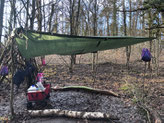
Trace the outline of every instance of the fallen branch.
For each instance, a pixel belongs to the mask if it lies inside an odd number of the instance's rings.
[[[118,117],[108,114],[99,112],[88,112],[72,111],[67,110],[53,109],[46,109],[44,110],[28,110],[29,115],[34,117],[47,116],[61,116],[73,118],[88,119],[104,119],[119,120]]]
[[[138,104],[139,107],[145,111],[147,116],[148,122],[149,123],[162,123],[162,121],[158,113],[154,110],[152,110],[152,109],[147,107],[147,106],[140,104]]]
[[[78,90],[82,90],[90,92],[103,94],[112,96],[117,97],[119,97],[119,95],[114,92],[106,90],[94,89],[89,87],[83,86],[68,86],[66,87],[51,87],[51,89],[53,89],[55,91],[63,91]]]
[[[154,110],[149,108],[147,109],[149,110],[151,114],[153,119],[153,123],[162,123],[162,121],[159,114]]]

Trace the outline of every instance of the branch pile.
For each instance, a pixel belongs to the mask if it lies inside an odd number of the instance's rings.
[[[25,69],[26,64],[25,66],[26,59],[22,57],[20,53],[17,45],[15,40],[15,36],[17,35],[17,33],[15,34],[15,32],[12,33],[14,33],[13,36],[8,37],[8,40],[6,42],[6,46],[3,46],[3,48],[1,48],[0,57],[0,70],[3,66],[7,66],[9,74],[11,74],[11,70],[13,67],[13,74],[19,69]],[[2,83],[3,82],[5,78],[9,81],[9,78],[8,80],[6,76],[8,75],[0,75],[0,83]],[[32,64],[34,64],[36,67],[36,63],[35,60],[31,60]],[[12,59],[11,57],[13,57],[13,61]],[[13,47],[13,48],[10,47],[14,46]],[[17,30],[13,30],[15,31]]]

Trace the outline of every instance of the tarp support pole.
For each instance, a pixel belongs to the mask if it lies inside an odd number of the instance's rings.
[[[92,53],[92,71],[96,70],[95,69],[95,63],[96,53]]]
[[[10,106],[11,116],[13,119],[14,115],[14,111],[13,104],[14,92],[14,88],[13,79],[11,81],[11,85],[10,83],[11,87],[10,94]],[[11,64],[12,64],[11,70],[12,78],[13,78],[14,74],[14,37],[12,37],[11,42],[12,40],[11,47],[11,62],[12,60]]]
[[[92,65],[93,79],[93,88],[96,80],[97,67],[98,57],[98,52],[94,52],[93,54],[92,52]]]
[[[73,62],[74,58],[74,55],[71,55],[70,60],[70,65],[69,70],[71,74],[73,72],[73,68],[74,60]]]

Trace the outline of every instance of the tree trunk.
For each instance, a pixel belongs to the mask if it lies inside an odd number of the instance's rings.
[[[123,15],[124,29],[124,36],[127,36],[127,31],[126,18],[126,13],[125,4],[125,0],[123,0],[123,12],[124,10]],[[127,60],[126,65],[129,71],[129,65],[131,50],[131,46],[127,46],[126,49],[126,54]],[[130,13],[130,18],[129,19],[131,20],[131,15]],[[130,5],[131,3],[131,1],[132,0],[130,0]],[[130,6],[130,11],[131,9],[131,5]],[[131,23],[131,21],[129,22]],[[129,25],[131,26],[131,24]],[[131,29],[131,27],[129,28]],[[130,30],[130,31],[131,31],[132,30]]]
[[[36,2],[37,8],[37,12],[38,12],[37,16],[38,24],[38,31],[42,31],[42,19],[41,6],[41,0],[37,0]]]
[[[51,27],[52,23],[52,19],[54,12],[54,4],[52,4],[51,9],[51,11],[49,19],[49,32],[51,32],[51,31],[52,25]]]
[[[116,36],[117,34],[117,8],[116,4],[117,0],[114,0],[113,3],[113,18],[112,16],[113,20],[112,25],[112,30],[113,36]]]
[[[2,34],[3,24],[3,20],[4,10],[4,6],[5,0],[1,0],[0,3],[0,50],[1,48],[1,40]]]
[[[30,19],[30,30],[33,30],[34,25],[35,13],[35,0],[32,0],[32,17]]]
[[[79,35],[78,34],[79,20],[80,10],[81,4],[81,0],[79,0],[78,3],[78,9],[76,17],[76,21],[75,30],[75,35]]]
[[[110,31],[109,33],[110,28],[109,27],[110,23],[109,20],[109,16],[106,16],[106,20],[107,28],[107,36],[110,36]]]
[[[161,39],[160,36],[160,30],[158,28],[156,33],[157,41],[155,42],[156,46],[156,76],[160,75],[159,74],[159,64],[160,50],[160,42],[161,44],[160,39]]]
[[[132,32],[131,28],[132,30],[132,14],[130,11],[129,15],[129,34],[131,37],[132,33],[130,32]],[[131,0],[129,0],[129,5],[130,9],[129,7],[130,10],[131,11],[132,5],[131,4]]]
[[[74,11],[76,10],[74,10],[75,4],[75,0],[73,0],[72,9],[71,8],[72,14],[72,25],[71,30],[72,30],[71,34],[73,35],[77,35],[77,29],[76,31],[77,27],[76,28],[77,25],[75,27],[75,15]],[[73,65],[76,64],[76,55],[71,55],[71,60],[72,64],[71,62],[72,66],[72,70],[73,70]],[[76,18],[77,18],[77,22],[78,24],[78,18],[80,10],[79,10],[78,14]],[[80,9],[80,0],[79,1],[78,9]],[[73,32],[73,30],[74,30],[74,31]],[[72,72],[73,71],[71,71],[71,72]]]
[[[151,10],[150,9],[148,15],[149,25],[149,29],[151,27],[153,22],[151,21],[153,21],[152,18]],[[152,31],[153,30],[149,30],[149,37],[152,37],[153,36]],[[150,46],[150,51],[152,54],[152,41],[149,42]],[[149,61],[148,68],[151,69],[151,63]]]
[[[42,29],[42,17],[41,4],[41,0],[37,0],[36,2],[37,8],[37,12],[39,13],[37,13],[38,27],[38,31],[40,31],[41,33]],[[46,65],[45,64],[43,61],[45,60],[45,56],[41,56],[41,61],[42,65]]]
[[[46,16],[45,3],[46,0],[43,0],[43,29],[45,33],[46,31],[46,27],[47,23],[46,20]]]
[[[11,32],[15,26],[16,24],[16,20],[15,13],[16,15],[15,11],[16,7],[15,9],[16,0],[12,0],[14,1],[10,1],[11,9],[10,16],[9,29],[9,34],[10,36]]]
[[[162,17],[162,21],[164,24],[164,12],[161,12]]]
[[[75,23],[74,11],[76,10],[74,10],[75,4],[75,0],[73,0],[73,3],[72,0],[70,0],[70,29],[71,33],[70,31],[71,35],[74,35],[75,33],[76,32],[72,30],[75,29],[75,25],[74,27]],[[69,69],[71,74],[73,71],[73,65],[76,64],[76,55],[71,55],[70,60],[70,68]]]
[[[27,4],[26,13],[26,21],[25,28],[28,29],[28,21],[29,9],[29,0],[27,0]]]
[[[96,36],[97,34],[97,0],[95,0],[94,9],[94,22],[93,20],[94,24],[93,22],[94,27],[93,28],[94,34],[92,35]]]
[[[14,112],[13,103],[14,93],[14,89],[13,78],[10,85],[11,88],[10,93],[10,108],[12,119],[14,116]],[[13,53],[14,49],[13,46],[14,48],[14,39],[10,39],[12,40],[11,49],[11,62],[12,66],[11,69],[12,79],[14,75],[14,67],[15,69],[14,64],[14,51]]]
[[[11,1],[11,6],[12,8],[10,18],[13,19],[14,21],[11,20],[10,26],[12,27],[12,22],[13,24],[14,29],[16,26],[16,10],[15,6],[16,4],[16,0],[12,0],[14,1]],[[11,61],[12,67],[11,69],[12,79],[14,75],[14,68],[15,64],[14,61],[15,56],[14,55],[14,37],[10,38],[12,39],[8,39],[11,40]],[[14,90],[13,79],[11,82],[10,88],[11,86],[10,95],[10,106],[11,116],[13,119],[14,115],[13,100],[14,96]],[[11,31],[10,29],[9,32]]]
[[[70,67],[69,70],[71,74],[73,71],[73,66],[75,63],[74,64],[76,57],[76,55],[71,55],[70,61],[71,59],[70,65]]]
[[[96,67],[98,67],[96,65],[97,61],[95,60],[98,60],[98,52],[96,52],[92,54],[92,64],[93,78],[93,88],[95,83],[96,77],[96,69],[97,71]],[[93,1],[95,2],[94,5],[94,22],[93,20],[94,24],[93,22],[94,27],[93,28],[94,36],[98,35],[97,34],[97,0]],[[96,57],[97,55],[97,59]]]
[[[142,36],[145,36],[145,15],[143,14],[143,17],[142,17]],[[144,12],[143,12],[144,13]]]
[[[95,0],[94,7],[94,17],[93,26],[93,30],[94,34],[92,35],[96,36],[97,34],[97,0]],[[92,70],[95,71],[95,65],[96,53],[98,52],[92,54]]]

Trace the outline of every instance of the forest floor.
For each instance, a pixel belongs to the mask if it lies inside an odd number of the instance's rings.
[[[77,64],[73,68],[73,73],[69,73],[69,56],[60,56],[56,55],[46,56],[47,65],[41,67],[41,71],[43,71],[46,81],[51,82],[52,86],[60,87],[76,85],[85,86],[103,90],[111,90],[114,92],[119,94],[121,98],[118,98],[104,95],[90,94],[83,92],[77,92],[73,91],[67,92],[52,92],[51,95],[48,107],[43,108],[55,108],[79,111],[98,111],[106,113],[112,113],[120,118],[120,120],[114,122],[129,123],[142,123],[146,122],[146,118],[142,111],[140,111],[135,102],[142,101],[149,107],[156,111],[160,114],[162,119],[164,120],[164,51],[162,51],[160,56],[159,63],[159,73],[157,76],[154,69],[156,65],[152,64],[152,70],[145,69],[145,64],[140,59],[140,47],[139,51],[135,50],[132,52],[132,56],[130,62],[130,68],[128,71],[126,65],[125,49],[124,48],[116,50],[103,51],[98,54],[98,62],[96,66],[96,71],[94,74],[91,68],[92,68],[92,54],[78,55],[77,58]],[[23,121],[28,123],[41,122],[47,123],[51,122],[62,123],[84,123],[90,122],[97,123],[111,123],[108,121],[89,121],[76,119],[60,118],[55,118],[55,122],[53,117],[45,118],[32,118],[27,116],[26,101],[26,95],[23,90],[23,86],[21,86],[19,93],[15,95],[14,102],[14,107],[16,112],[19,119],[15,122]],[[7,84],[3,83],[0,90],[0,120],[7,117],[9,114],[9,93],[10,88]]]

